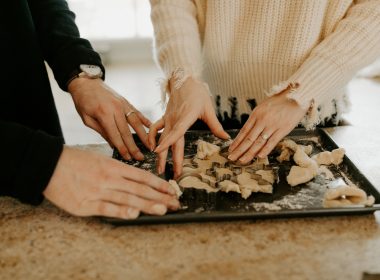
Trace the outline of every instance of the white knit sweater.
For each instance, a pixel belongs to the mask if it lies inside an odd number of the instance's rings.
[[[152,10],[151,16],[155,33],[155,47],[157,60],[164,72],[166,79],[176,77],[178,87],[189,75],[202,80],[209,85],[211,92],[217,99],[216,109],[219,115],[226,116],[231,114],[231,102],[236,104],[238,115],[251,113],[252,98],[259,103],[268,96],[278,93],[290,85],[296,85],[288,96],[305,108],[313,104],[312,109],[302,123],[309,128],[336,115],[334,121],[338,121],[340,114],[346,110],[348,103],[344,94],[344,88],[356,72],[380,56],[380,0],[192,0],[151,0]]]

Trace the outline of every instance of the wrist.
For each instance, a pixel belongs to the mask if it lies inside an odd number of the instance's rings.
[[[96,86],[101,85],[103,84],[103,80],[101,78],[91,79],[84,77],[79,77],[74,79],[70,82],[69,83],[67,87],[69,93],[72,94],[83,89],[83,88]]]

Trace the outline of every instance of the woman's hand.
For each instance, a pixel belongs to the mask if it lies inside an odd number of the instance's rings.
[[[158,159],[157,170],[159,174],[165,172],[165,165],[169,147],[171,146],[174,165],[174,178],[178,177],[182,173],[182,168],[184,149],[184,134],[198,118],[203,120],[208,126],[213,134],[218,137],[227,140],[229,136],[223,129],[216,116],[212,103],[211,97],[207,88],[204,84],[189,77],[179,90],[172,90],[165,114],[160,120],[151,126],[148,138],[151,149],[155,151],[158,155]],[[159,140],[159,144],[155,149],[156,143],[155,138],[158,132],[162,128],[164,129]]]
[[[146,118],[124,98],[107,86],[101,79],[76,78],[69,84],[68,89],[71,94],[77,110],[81,117],[85,125],[95,130],[103,136],[111,146],[116,147],[121,155],[128,160],[133,158],[141,161],[144,157],[135,143],[129,127],[131,125],[145,146],[149,148],[147,134],[144,128],[150,126],[151,122]]]
[[[257,156],[262,158],[268,155],[275,147],[280,140],[287,135],[290,131],[296,127],[307,112],[307,110],[300,107],[295,101],[291,100],[285,95],[289,92],[285,91],[281,93],[270,97],[254,109],[249,118],[229,148],[230,154],[228,158],[233,161],[238,160],[242,163],[247,163],[255,157]]]
[[[167,182],[150,173],[99,154],[67,147],[63,150],[52,177],[47,187],[43,193],[46,198],[54,204],[71,214],[79,216],[103,216],[127,219],[133,219],[139,216],[140,212],[155,215],[164,215],[168,209],[175,210],[179,208],[179,202],[175,195],[175,192]]]

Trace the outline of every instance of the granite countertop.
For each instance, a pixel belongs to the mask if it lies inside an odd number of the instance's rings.
[[[22,204],[10,198],[0,198],[0,279],[7,279],[362,279],[363,272],[380,274],[380,215],[349,216],[229,222],[117,227],[107,224],[96,218],[74,218],[46,202],[37,207]],[[368,137],[368,129],[352,127],[341,127],[328,130],[338,144],[346,149],[348,155],[375,186],[380,187],[380,129],[371,130],[371,137]],[[85,148],[110,154],[110,149],[105,145],[89,145]]]

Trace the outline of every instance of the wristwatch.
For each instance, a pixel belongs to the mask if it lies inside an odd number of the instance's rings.
[[[99,66],[95,65],[93,65],[81,64],[78,69],[75,70],[71,75],[66,85],[67,87],[70,83],[70,82],[77,78],[82,77],[93,79],[101,78],[103,77],[103,73],[101,68]]]

